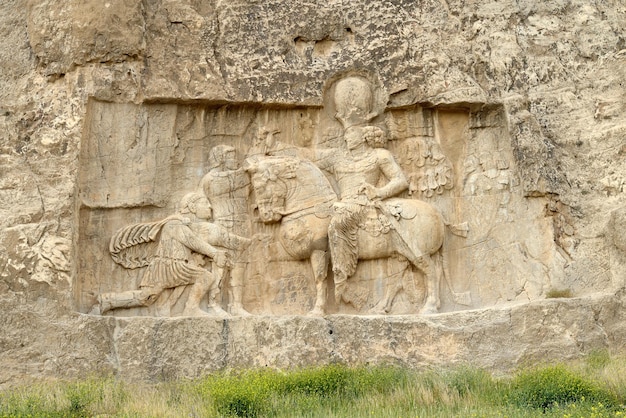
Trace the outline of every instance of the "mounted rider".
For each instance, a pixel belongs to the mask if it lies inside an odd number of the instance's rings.
[[[345,294],[348,278],[355,273],[358,259],[358,246],[357,235],[359,228],[367,229],[365,225],[372,214],[379,220],[386,232],[393,228],[395,220],[388,216],[388,211],[380,201],[398,195],[408,189],[409,184],[402,170],[392,154],[384,148],[385,138],[383,130],[371,124],[372,120],[380,114],[386,102],[382,89],[374,89],[373,84],[364,77],[356,75],[347,77],[339,81],[331,88],[334,116],[343,126],[343,145],[337,148],[323,149],[306,149],[275,142],[273,135],[277,131],[265,130],[265,138],[259,138],[263,144],[254,148],[261,149],[263,154],[294,155],[311,161],[321,169],[331,174],[336,182],[340,201],[333,205],[334,210],[328,230],[329,244],[334,275],[336,301],[351,302],[351,297]],[[396,232],[400,235],[400,242],[406,242],[401,230]]]
[[[338,302],[342,299],[347,283],[347,278],[355,273],[358,259],[357,235],[359,228],[364,228],[369,213],[377,213],[377,209],[382,209],[381,200],[398,195],[408,188],[408,183],[401,169],[390,152],[382,147],[384,134],[380,128],[373,126],[351,127],[345,130],[344,137],[348,151],[334,160],[330,168],[334,174],[339,190],[339,201],[334,206],[335,211],[328,229],[335,284],[335,297]],[[378,217],[380,223],[390,225],[385,213]],[[381,179],[381,174],[388,180],[382,187],[377,187]]]
[[[331,174],[336,182],[340,201],[333,205],[334,210],[328,230],[329,244],[334,276],[336,301],[353,302],[345,293],[347,286],[347,279],[355,273],[358,259],[358,248],[357,235],[359,228],[365,229],[365,224],[373,213],[377,214],[376,219],[387,226],[387,231],[392,228],[392,220],[387,215],[382,200],[398,195],[408,188],[408,182],[400,167],[391,153],[384,148],[384,132],[378,126],[352,126],[346,129],[344,134],[345,148],[321,149],[304,149],[275,141],[270,130],[264,140],[265,153],[271,155],[293,155],[309,160],[321,169]],[[378,187],[384,177],[387,182]]]

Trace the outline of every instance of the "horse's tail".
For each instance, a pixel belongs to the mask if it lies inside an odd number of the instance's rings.
[[[438,275],[443,279],[452,295],[454,302],[461,305],[468,306],[472,304],[471,295],[469,291],[463,292],[458,292],[454,291],[450,281],[449,257],[447,249],[442,246],[442,247],[436,256],[436,262]],[[440,284],[443,280],[439,280]],[[445,239],[444,244],[445,246]]]

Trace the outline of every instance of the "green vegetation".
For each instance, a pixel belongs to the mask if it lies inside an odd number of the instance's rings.
[[[326,367],[306,369],[284,373],[268,370],[257,370],[228,375],[211,376],[191,385],[202,399],[212,399],[216,410],[224,416],[253,417],[260,416],[284,416],[285,410],[294,416],[307,416],[316,408],[323,406],[332,409],[370,395],[380,396],[391,393],[395,387],[403,384],[409,374],[397,368],[350,368],[338,365],[331,365]]]
[[[552,407],[566,405],[584,400],[593,404],[614,405],[619,405],[618,396],[597,382],[567,369],[562,364],[538,369],[525,371],[516,376],[511,383],[510,399],[514,404],[527,407],[540,408],[544,411]]]
[[[89,379],[79,382],[51,382],[8,389],[0,393],[0,417],[82,417],[91,416],[124,417],[353,417],[569,417],[626,417],[626,358],[612,358],[605,350],[592,353],[583,361],[567,364],[548,365],[522,369],[507,376],[496,376],[486,371],[466,366],[437,370],[418,371],[395,367],[372,366],[350,367],[334,365],[283,372],[267,369],[219,373],[201,379],[161,383],[152,385],[124,383],[115,379]]]
[[[84,417],[93,415],[96,408],[100,414],[114,414],[123,409],[131,396],[126,385],[122,382],[111,379],[99,379],[93,378],[78,382],[59,382],[20,387],[5,391],[0,393],[0,417]]]

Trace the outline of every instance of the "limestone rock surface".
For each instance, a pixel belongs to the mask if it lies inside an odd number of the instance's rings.
[[[528,361],[579,357],[599,347],[623,352],[626,251],[623,236],[626,171],[626,8],[621,0],[489,1],[457,0],[330,1],[319,4],[297,1],[144,0],[66,1],[5,0],[0,7],[0,338],[0,386],[43,377],[79,377],[94,373],[115,373],[128,378],[147,379],[193,376],[228,367],[286,367],[334,362],[397,362],[414,367],[465,362],[503,370]],[[441,211],[457,216],[451,223],[468,222],[469,236],[449,238],[454,252],[461,254],[449,268],[457,273],[450,287],[442,283],[441,312],[432,316],[399,315],[416,305],[407,287],[396,297],[397,315],[367,315],[365,311],[330,304],[331,315],[314,318],[302,316],[313,301],[298,298],[314,291],[300,265],[288,265],[276,280],[256,279],[244,295],[244,304],[258,316],[230,318],[162,318],[140,312],[131,318],[88,314],[99,293],[123,289],[105,246],[114,230],[131,222],[145,222],[170,216],[186,187],[193,187],[207,171],[210,147],[233,136],[248,150],[260,119],[278,120],[297,146],[334,135],[315,126],[334,127],[326,95],[340,73],[371,73],[388,98],[377,122],[396,138],[389,147],[411,139],[401,123],[420,128],[421,138],[437,142],[456,173],[454,188],[435,199]],[[492,179],[480,155],[506,155],[492,162],[510,194],[473,193]],[[572,299],[544,299],[552,289],[572,291]],[[454,292],[469,291],[473,305],[456,304]],[[365,282],[380,296],[385,289],[374,279]],[[362,267],[374,278],[381,266]],[[256,292],[272,295],[271,303],[256,297]],[[138,285],[140,278],[129,274],[127,284]]]
[[[52,322],[39,312],[11,316],[3,331],[2,349],[4,353],[3,384],[13,384],[44,377],[71,378],[96,374],[114,374],[129,380],[161,380],[198,377],[216,370],[267,367],[284,369],[333,363],[402,365],[410,368],[445,367],[464,364],[506,372],[521,364],[532,364],[550,359],[574,359],[598,349],[620,351],[626,334],[624,323],[624,299],[621,295],[587,297],[578,299],[541,301],[506,307],[436,315],[431,317],[374,315],[370,316],[332,315],[325,317],[287,316],[256,316],[249,318],[213,319],[209,318],[107,318],[76,314],[67,315],[61,324]],[[27,320],[29,328],[22,326]],[[39,330],[45,337],[36,335]]]

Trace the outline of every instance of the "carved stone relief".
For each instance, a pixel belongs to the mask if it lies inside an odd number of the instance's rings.
[[[213,315],[358,313],[427,314],[539,298],[563,270],[549,222],[538,221],[543,210],[542,202],[529,202],[522,196],[501,108],[459,107],[452,110],[417,106],[385,110],[386,94],[375,78],[365,74],[353,74],[328,81],[322,107],[273,108],[269,107],[155,104],[138,106],[90,102],[88,126],[84,134],[79,177],[80,218],[77,280],[73,287],[78,310],[107,315]]]

